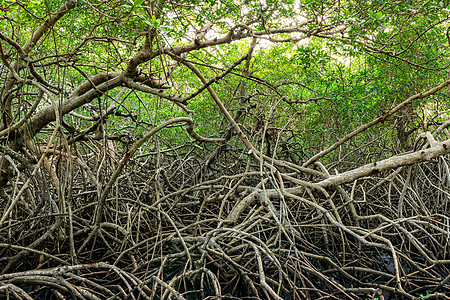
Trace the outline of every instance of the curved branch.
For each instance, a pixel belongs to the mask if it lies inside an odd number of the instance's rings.
[[[123,76],[117,72],[106,72],[97,75],[90,81],[80,86],[72,95],[72,96],[65,100],[58,106],[58,110],[63,115],[81,106],[90,102],[97,97],[106,92],[115,88],[123,83]],[[22,134],[26,133],[28,138],[32,138],[45,126],[56,119],[55,111],[51,105],[49,105],[40,110],[35,116],[31,118],[30,122],[24,126]],[[97,82],[104,82],[97,86],[91,84]]]
[[[122,158],[114,172],[103,190],[99,200],[95,218],[95,226],[93,230],[89,236],[80,248],[83,249],[88,242],[94,237],[100,227],[101,222],[103,214],[104,207],[106,202],[106,198],[110,191],[126,164],[132,156],[145,142],[162,129],[167,127],[172,124],[177,123],[187,123],[188,127],[187,131],[191,134],[191,136],[202,142],[218,142],[223,140],[221,139],[210,139],[202,137],[193,131],[193,120],[188,117],[179,117],[167,121],[161,124],[154,128],[143,137],[134,143],[131,147],[125,154]]]
[[[34,112],[37,108],[44,94],[45,93],[41,90],[38,94],[32,106],[27,112],[25,115],[20,121],[5,129],[0,131],[0,137],[7,135],[11,133],[12,133],[23,125]]]

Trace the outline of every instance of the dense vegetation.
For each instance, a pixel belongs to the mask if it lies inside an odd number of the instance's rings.
[[[450,62],[449,1],[430,1],[198,0],[161,1],[155,0],[0,0],[0,82],[1,88],[0,169],[0,298],[14,299],[450,299],[450,213],[450,170],[449,166],[450,140]]]

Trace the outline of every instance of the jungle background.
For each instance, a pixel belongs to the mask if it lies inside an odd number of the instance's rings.
[[[0,84],[1,88],[0,165],[0,298],[11,299],[450,299],[450,216],[449,212],[450,180],[449,158],[450,146],[450,65],[449,1],[261,0],[168,0],[0,0]]]

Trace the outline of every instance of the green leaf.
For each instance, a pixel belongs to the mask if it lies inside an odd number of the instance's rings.
[[[142,5],[141,4],[145,1],[143,0],[134,0],[134,6]]]

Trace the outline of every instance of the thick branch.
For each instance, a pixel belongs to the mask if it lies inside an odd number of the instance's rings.
[[[363,125],[334,144],[322,151],[312,157],[303,164],[304,168],[337,148],[341,145],[355,136],[376,124],[384,121],[390,116],[403,108],[414,100],[418,99],[422,99],[427,97],[436,93],[440,90],[450,85],[450,80],[448,80],[435,87],[424,93],[419,93],[410,97],[395,107],[386,112],[381,116],[368,123]]]
[[[74,8],[76,7],[76,1],[67,1],[67,2],[63,4],[60,8],[45,21],[44,21],[38,29],[34,32],[32,36],[22,48],[25,53],[29,53],[32,48],[37,42],[45,33],[50,28],[69,11]]]
[[[172,47],[173,46],[158,49],[153,51],[145,48],[141,49],[129,62],[125,74],[129,77],[134,78],[137,74],[137,69],[138,65],[152,59],[157,56],[163,54],[180,56],[181,54],[196,50],[218,45],[231,43],[233,41],[251,37],[259,37],[283,33],[300,33],[306,36],[320,35],[324,36],[330,28],[326,27],[318,29],[309,30],[301,27],[312,21],[307,21],[298,26],[285,28],[269,29],[262,31],[253,31],[248,27],[244,25],[237,26],[233,28],[224,36],[207,40],[202,40],[196,39],[188,44],[180,46]],[[334,34],[334,31],[329,34]]]
[[[90,102],[97,97],[108,91],[113,89],[116,87],[121,85],[123,81],[123,77],[119,75],[120,73],[115,72],[113,73],[102,73],[94,76],[96,82],[104,82],[95,87],[92,87],[92,80],[87,85],[83,84],[85,93],[81,93],[81,91],[74,92],[72,96],[62,102],[58,109],[61,113],[63,115],[81,106]],[[29,138],[33,137],[45,126],[56,119],[56,115],[52,106],[46,106],[35,115],[26,126],[28,130],[26,133]],[[87,88],[88,85],[90,89]]]
[[[393,157],[374,163],[368,164],[353,170],[340,174],[334,175],[315,184],[320,187],[325,188],[353,182],[359,178],[369,176],[403,166],[411,165],[419,162],[433,159],[450,153],[450,139],[444,142],[435,144],[435,146],[428,149]],[[245,197],[234,206],[227,219],[227,222],[233,223],[237,222],[238,218],[247,207],[263,196],[267,198],[279,197],[279,190],[275,189],[264,190],[257,188],[250,194]],[[294,187],[285,189],[285,192],[292,195],[298,195],[304,192],[305,185],[298,185]]]
[[[45,33],[49,29],[61,18],[69,11],[77,6],[75,1],[69,1],[64,3],[60,8],[45,21],[41,25],[33,34],[32,36],[25,44],[21,49],[18,48],[18,44],[16,42],[2,34],[0,37],[5,40],[13,46],[20,53],[22,57],[30,52],[32,48]],[[4,124],[7,128],[13,120],[12,103],[11,95],[9,93],[13,87],[16,82],[12,72],[10,72],[4,88],[1,94],[2,108],[4,110],[3,115]],[[35,77],[42,83],[48,86],[42,78],[42,77],[35,72],[31,64],[30,69]],[[11,67],[15,70],[17,68],[21,68],[20,64],[17,62]]]
[[[329,178],[319,182],[317,184],[323,187],[329,187],[333,185],[338,185],[352,182],[357,179],[362,177],[369,176],[385,171],[400,167],[414,164],[423,161],[430,160],[444,155],[450,153],[450,139],[440,143],[436,142],[434,146],[428,149],[402,155],[396,156],[374,163],[368,164],[353,170],[340,174],[329,177]]]

